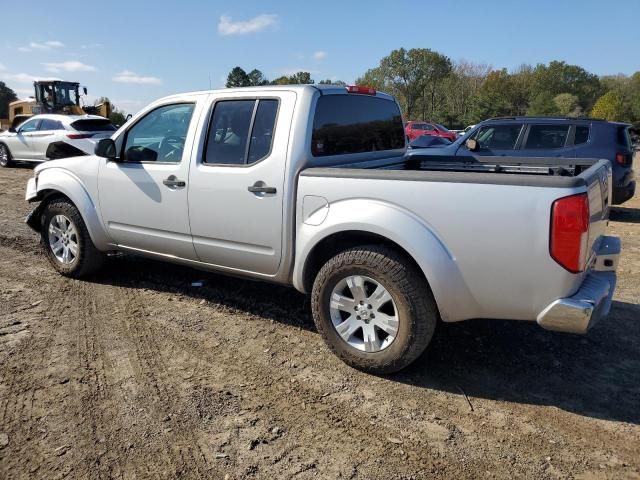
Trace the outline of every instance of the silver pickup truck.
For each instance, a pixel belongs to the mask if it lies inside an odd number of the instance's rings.
[[[96,147],[95,155],[51,161],[37,167],[27,186],[26,200],[39,203],[26,222],[39,233],[50,263],[62,274],[78,278],[97,270],[110,252],[126,252],[210,270],[286,284],[311,295],[314,322],[329,347],[348,364],[373,373],[389,373],[407,366],[427,348],[438,321],[455,322],[478,317],[535,321],[543,328],[583,334],[597,319],[609,313],[621,241],[605,234],[611,193],[611,169],[607,160],[574,160],[571,165],[555,165],[550,159],[485,157],[463,163],[427,162],[405,156],[406,143],[400,109],[392,97],[368,88],[307,85],[232,89],[175,95],[154,102]]]

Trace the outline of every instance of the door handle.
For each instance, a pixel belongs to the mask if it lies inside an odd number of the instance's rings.
[[[274,187],[270,187],[262,185],[253,185],[248,187],[248,191],[252,193],[260,193],[273,194],[277,193],[277,189]]]
[[[163,184],[171,188],[172,187],[184,187],[186,186],[186,182],[181,180],[179,180],[173,175],[172,175],[168,177],[169,178],[163,180]]]

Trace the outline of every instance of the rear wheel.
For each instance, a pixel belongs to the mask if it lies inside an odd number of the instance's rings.
[[[7,146],[3,144],[0,144],[0,167],[6,168],[11,166],[13,165],[12,156]]]
[[[312,310],[315,324],[327,344],[337,356],[351,366],[370,373],[383,374],[395,372],[409,365],[425,350],[431,339],[437,322],[438,314],[434,299],[424,279],[414,264],[392,249],[372,245],[352,248],[336,255],[322,267],[315,280],[312,293]]]
[[[79,212],[73,203],[66,199],[57,199],[49,203],[44,209],[41,233],[41,242],[50,262],[57,271],[63,275],[78,278],[92,273],[101,267],[106,258],[105,254],[96,249],[91,239],[85,224]]]

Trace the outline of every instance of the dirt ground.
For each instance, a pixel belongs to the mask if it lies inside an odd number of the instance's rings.
[[[113,260],[101,274],[87,281],[73,281],[55,274],[38,248],[36,235],[21,222],[30,207],[22,198],[31,168],[0,169],[0,478],[82,479],[105,478],[278,478],[411,479],[434,478],[640,478],[640,197],[613,211],[610,230],[625,242],[612,314],[583,337],[544,331],[533,323],[480,320],[440,326],[426,354],[407,371],[384,379],[354,371],[330,354],[312,325],[307,299],[292,289],[225,277],[129,257]],[[190,286],[196,280],[204,280],[204,287]]]

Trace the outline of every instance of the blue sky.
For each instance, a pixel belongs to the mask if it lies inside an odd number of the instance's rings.
[[[0,77],[22,97],[31,94],[33,77],[53,77],[78,81],[89,88],[90,98],[104,95],[129,112],[134,112],[156,98],[176,92],[222,87],[228,71],[237,64],[248,70],[258,67],[269,79],[299,70],[310,71],[315,79],[333,78],[351,82],[395,48],[430,48],[457,60],[462,59],[512,69],[523,63],[547,62],[554,59],[575,63],[597,74],[631,73],[640,70],[640,0],[535,0],[379,1],[356,2],[325,0],[321,2],[289,1],[210,1],[112,0],[97,2],[23,0],[3,2],[0,44]]]

